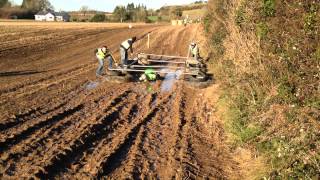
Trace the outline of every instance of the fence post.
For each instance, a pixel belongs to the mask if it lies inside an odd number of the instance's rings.
[[[150,48],[150,33],[148,33],[148,38],[147,47]]]

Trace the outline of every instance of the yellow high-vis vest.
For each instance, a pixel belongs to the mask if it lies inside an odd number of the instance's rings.
[[[107,53],[103,53],[102,49],[100,48],[98,48],[98,53],[97,51],[96,56],[100,59],[105,59],[105,58],[107,55]]]

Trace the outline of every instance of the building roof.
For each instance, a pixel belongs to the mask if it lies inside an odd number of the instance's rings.
[[[35,15],[43,15],[44,16],[48,14],[49,13],[50,13],[55,16],[68,16],[70,15],[66,12],[61,12],[47,11],[40,11]]]
[[[50,12],[44,11],[40,11],[35,15],[45,15],[49,13]]]

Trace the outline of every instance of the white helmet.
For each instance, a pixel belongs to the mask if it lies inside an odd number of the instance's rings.
[[[192,41],[191,46],[196,46],[196,44],[197,43],[193,42]]]
[[[146,81],[147,78],[145,74],[142,74],[140,78],[138,79],[141,81]]]
[[[101,49],[103,53],[107,53],[107,47],[105,46],[104,45]]]

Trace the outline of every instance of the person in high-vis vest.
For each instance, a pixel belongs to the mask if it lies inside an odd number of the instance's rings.
[[[200,55],[199,48],[197,44],[193,42],[192,42],[189,47],[188,54],[187,58],[188,57],[189,59],[191,53],[191,58],[192,56],[195,60],[199,61]]]
[[[113,61],[113,59],[107,47],[108,46],[103,46],[103,47],[96,49],[95,52],[96,58],[98,59],[99,65],[96,71],[96,75],[99,76],[103,75],[104,67],[104,62],[106,58],[108,61],[108,65],[109,69],[112,69],[114,59]]]
[[[136,37],[132,37],[132,38],[126,40],[121,43],[120,48],[120,52],[121,62],[124,68],[125,67],[128,65],[128,53],[129,49],[132,55],[133,51],[133,47],[132,49],[133,44],[137,39]]]
[[[139,79],[141,81],[145,81],[143,82],[150,81],[155,81],[157,77],[157,75],[154,71],[153,69],[146,69]]]

